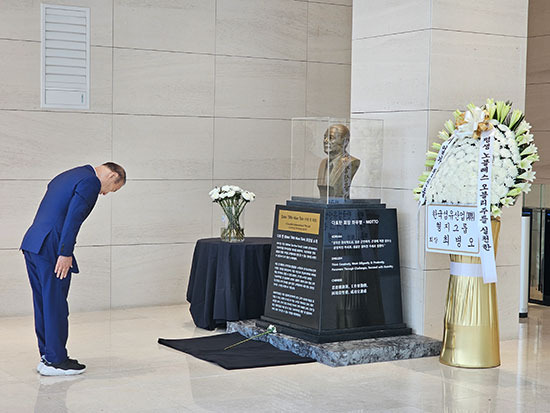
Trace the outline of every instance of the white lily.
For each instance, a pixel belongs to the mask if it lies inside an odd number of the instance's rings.
[[[518,136],[529,131],[531,129],[531,125],[527,122],[524,119],[519,125],[515,132],[516,134],[516,136]]]
[[[455,127],[454,123],[450,120],[448,120],[444,125],[447,131],[451,134],[454,132],[455,128]]]
[[[522,111],[516,109],[516,110],[513,111],[510,118],[510,128],[513,129],[513,128],[524,115],[523,115]]]
[[[501,217],[502,213],[502,210],[495,205],[492,205],[491,212],[493,217],[497,217],[495,218]]]
[[[535,145],[531,144],[523,150],[520,154],[521,156],[525,156],[533,154],[537,152],[537,149]]]
[[[496,104],[494,103],[494,99],[487,99],[487,101],[485,107],[487,110],[489,114],[489,118],[491,118],[492,119],[496,110]]]
[[[511,109],[511,106],[506,104],[504,101],[497,101],[496,104],[496,110],[497,118],[500,123],[502,123],[508,114]]]
[[[518,176],[518,179],[522,179],[526,181],[533,181],[535,178],[536,172],[531,170],[529,170],[523,173]]]
[[[531,143],[533,140],[533,134],[526,133],[516,137],[516,142],[517,140],[518,145],[522,145]]]
[[[514,198],[508,197],[506,197],[501,201],[503,205],[508,207],[513,205],[515,201]]]
[[[519,167],[524,170],[528,170],[532,168],[531,167],[532,161],[526,157],[519,162]]]

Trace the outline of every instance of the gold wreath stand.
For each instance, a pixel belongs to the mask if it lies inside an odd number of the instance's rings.
[[[439,362],[453,367],[474,368],[488,368],[500,366],[498,315],[496,283],[483,284],[483,277],[459,276],[451,274],[448,287],[446,308],[444,324],[443,344]],[[450,255],[451,262],[474,264],[481,264],[480,258],[460,255]],[[495,257],[497,251],[498,237],[500,229],[500,220],[491,219]]]

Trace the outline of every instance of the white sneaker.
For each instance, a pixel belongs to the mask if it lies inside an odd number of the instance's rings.
[[[82,374],[86,370],[86,366],[80,363],[76,360],[68,358],[68,359],[61,363],[51,363],[46,360],[43,361],[44,365],[40,370],[40,374],[44,376],[60,376],[75,375]]]
[[[36,370],[39,374],[40,373],[42,368],[44,365],[44,356],[41,356],[40,362],[38,364],[36,368]]]

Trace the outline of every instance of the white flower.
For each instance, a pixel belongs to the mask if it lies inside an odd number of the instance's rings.
[[[519,145],[522,145],[531,143],[533,140],[533,134],[526,133],[522,135],[521,135],[516,138]]]
[[[491,209],[492,216],[497,217],[501,217],[502,213],[502,210],[496,206],[493,205]]]
[[[530,183],[535,177],[530,164],[539,160],[536,147],[532,144],[533,136],[529,132],[531,125],[524,121],[518,123],[524,113],[514,110],[508,118],[512,106],[502,101],[487,100],[485,111],[470,104],[466,112],[455,111],[455,120],[465,122],[456,129],[454,123],[450,120],[445,123],[445,130],[439,133],[440,139],[447,139],[452,132],[455,137],[453,144],[447,151],[440,167],[432,178],[426,192],[426,202],[443,203],[475,204],[477,200],[477,192],[480,140],[473,138],[474,132],[479,131],[479,123],[490,122],[494,127],[493,143],[492,147],[493,159],[490,195],[492,216],[500,216],[502,206],[512,206],[520,193],[530,191]],[[427,178],[423,175],[418,188],[416,194],[421,190]],[[512,127],[516,129],[515,133],[503,122],[512,119]],[[492,119],[494,115],[497,119]]]
[[[521,191],[526,192],[527,192],[530,190],[531,184],[527,182],[522,182],[514,185],[514,187],[521,189]]]
[[[512,156],[512,155],[511,151],[505,148],[501,148],[499,152],[500,157],[505,158],[511,158]]]
[[[236,194],[237,193],[233,190],[230,190],[225,194],[227,198],[231,198],[235,196]]]
[[[517,136],[524,134],[524,133],[529,131],[531,129],[531,125],[527,122],[525,120],[521,122],[515,132]]]
[[[526,171],[520,175],[519,174],[518,179],[523,179],[527,181],[533,181],[535,178],[535,174],[537,173],[531,170],[527,170],[529,171]]]
[[[213,201],[216,201],[220,199],[220,188],[216,187],[209,192],[209,195]]]
[[[513,199],[515,198],[507,197],[502,200],[503,205],[508,207],[513,205],[515,200]]]
[[[245,200],[249,202],[254,201],[255,197],[255,194],[252,192],[246,190],[242,192],[242,196]]]
[[[537,151],[537,149],[535,145],[531,144],[523,150],[520,154],[522,156],[524,156],[536,153]]]
[[[527,170],[531,168],[532,161],[530,159],[526,158],[520,161],[519,164],[520,169],[522,169]]]
[[[440,131],[438,135],[440,139],[445,140],[447,140],[449,138],[449,134],[444,130],[443,130],[441,131]]]

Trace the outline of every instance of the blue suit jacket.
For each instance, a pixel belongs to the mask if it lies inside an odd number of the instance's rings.
[[[86,165],[63,172],[50,181],[45,195],[42,200],[34,220],[24,237],[20,249],[42,255],[49,260],[55,261],[59,255],[74,257],[73,253],[77,235],[82,224],[95,205],[101,188],[101,184],[95,173],[94,168],[90,165]],[[74,258],[72,272],[77,273],[79,269]]]

